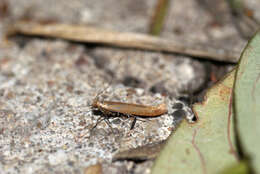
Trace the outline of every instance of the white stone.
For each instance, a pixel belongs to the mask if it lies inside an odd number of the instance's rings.
[[[67,156],[65,152],[62,150],[58,150],[57,152],[49,155],[48,158],[50,164],[52,165],[56,165],[60,164],[65,161],[67,160]]]

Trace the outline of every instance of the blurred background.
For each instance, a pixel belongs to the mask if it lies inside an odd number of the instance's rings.
[[[135,156],[131,160],[113,161],[113,156],[116,152],[153,144],[161,144],[176,128],[176,117],[183,118],[191,112],[189,105],[203,99],[205,91],[235,67],[241,53],[247,42],[259,28],[260,18],[260,0],[126,0],[122,1],[112,0],[0,0],[0,173],[86,173],[90,170],[94,173],[117,173],[149,173],[158,150],[151,155]],[[132,120],[124,118],[113,118],[109,127],[105,122],[100,124],[94,132],[90,130],[98,121],[98,117],[91,113],[91,104],[95,96],[109,85],[109,87],[101,97],[107,100],[150,105],[157,104],[168,99],[170,104],[182,103],[177,112],[171,107],[168,114],[145,122],[141,121],[137,122],[136,128],[129,131]],[[77,26],[86,27],[81,30]],[[111,125],[114,133],[110,131]]]

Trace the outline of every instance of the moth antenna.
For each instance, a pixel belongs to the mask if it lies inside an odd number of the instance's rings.
[[[114,79],[112,78],[111,77],[109,84],[108,82],[108,86],[104,88],[104,89],[97,93],[97,94],[93,100],[93,104],[94,103],[98,101],[99,94],[100,95],[110,87]],[[120,64],[122,60],[122,56],[119,61],[118,65],[120,65]]]
[[[119,66],[120,65],[123,58],[121,57],[119,61],[117,66]],[[110,86],[114,80],[114,78],[111,78],[109,84]],[[106,87],[106,89],[107,89],[107,88]]]
[[[109,87],[111,85],[108,85],[108,86],[104,88],[104,89],[99,92],[98,92],[93,101],[93,102],[97,102],[98,100],[99,94],[100,96],[103,92],[104,94],[104,90],[105,92]]]

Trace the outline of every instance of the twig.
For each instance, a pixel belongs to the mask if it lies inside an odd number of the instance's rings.
[[[50,37],[59,38],[75,41],[93,43],[99,43],[116,46],[128,48],[135,48],[147,50],[158,51],[163,51],[165,52],[182,54],[192,56],[199,58],[205,58],[217,61],[230,62],[234,63],[238,61],[240,53],[235,51],[222,49],[210,48],[207,46],[201,44],[197,44],[193,47],[172,41],[142,34],[121,32],[112,31],[93,27],[76,25],[60,24],[43,24],[31,22],[24,22],[20,21],[12,25],[11,29],[8,35],[16,34],[33,35]]]

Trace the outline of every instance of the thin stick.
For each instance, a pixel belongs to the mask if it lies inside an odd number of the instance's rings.
[[[161,32],[163,28],[163,26],[165,22],[165,18],[168,11],[170,0],[157,0],[157,3],[153,13],[154,13],[151,20],[150,27],[150,34],[156,36],[160,35]]]
[[[217,61],[231,62],[234,63],[238,61],[240,53],[235,51],[222,49],[210,48],[209,46],[196,44],[195,47],[188,46],[178,42],[172,40],[168,40],[142,34],[132,33],[119,32],[102,29],[93,27],[76,25],[60,24],[43,24],[31,22],[21,22],[14,23],[10,29],[9,35],[20,33],[26,35],[33,35],[51,37],[60,38],[75,41],[93,43],[101,43],[116,46],[128,48],[135,48],[147,50],[158,51],[163,51],[171,53],[177,53],[196,57],[201,58],[205,58]]]

